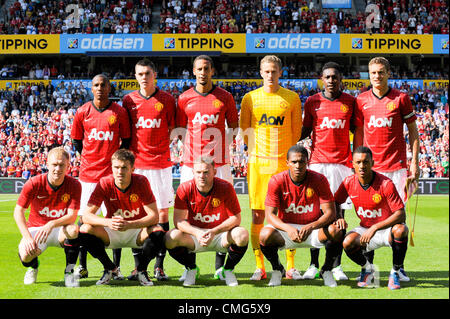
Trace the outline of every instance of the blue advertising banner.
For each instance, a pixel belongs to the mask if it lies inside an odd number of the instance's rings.
[[[313,34],[309,33],[297,34],[263,34],[247,34],[246,39],[246,52],[249,53],[312,53],[340,53],[340,38],[339,34]]]
[[[89,52],[115,52],[138,51],[146,52],[147,51],[152,51],[152,34],[62,34],[60,40],[60,53],[68,53],[77,54]]]
[[[449,35],[447,34],[436,34],[434,35],[433,36],[433,53],[438,54],[449,54]]]
[[[344,8],[349,9],[353,6],[351,5],[352,1],[350,0],[322,0],[322,8],[332,9],[337,8]]]

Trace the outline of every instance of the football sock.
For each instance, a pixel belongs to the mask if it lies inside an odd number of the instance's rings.
[[[296,249],[288,249],[286,250],[287,268],[288,270],[294,268],[295,268],[294,258],[296,253]]]
[[[362,251],[361,247],[358,247],[350,251],[346,250],[345,251],[348,257],[354,262],[362,267],[368,262],[370,263],[370,261],[368,261]]]
[[[319,257],[320,249],[318,248],[310,248],[310,254],[311,258],[310,265],[314,265],[315,267],[319,268]]]
[[[342,245],[343,239],[344,239],[346,234],[346,230],[345,229],[341,232],[343,232],[342,239],[339,243],[336,248],[337,252],[337,255],[333,264],[333,268],[337,267],[341,265],[341,259],[343,251],[343,243]]]
[[[181,247],[176,247],[172,249],[168,249],[169,255],[173,258],[178,262],[183,265],[188,269],[195,269],[196,267],[196,257],[195,259],[196,254],[189,251],[186,247],[183,247],[179,246]]]
[[[164,268],[163,266],[165,255],[166,257],[166,249],[165,245],[162,245],[162,246],[156,257],[156,259],[154,267],[155,269],[158,268]],[[163,228],[164,232],[165,232],[169,231],[170,225],[169,227],[169,222],[165,222],[167,223],[159,223],[159,225]]]
[[[135,268],[137,269],[141,259],[142,249],[143,248],[131,248],[135,264]]]
[[[372,264],[373,264],[374,258],[374,250],[370,251],[364,251],[363,253],[367,260]]]
[[[89,253],[95,258],[99,260],[103,265],[105,270],[114,270],[116,267],[106,252],[104,243],[101,239],[93,235],[85,233],[79,233],[80,244],[84,245]]]
[[[215,268],[216,270],[220,268],[224,265],[226,258],[226,253],[218,252],[216,252],[215,263]]]
[[[74,239],[65,239],[64,242],[64,248],[66,259],[66,272],[72,272],[73,269],[76,263],[78,256],[80,247],[78,238]]]
[[[34,269],[37,269],[39,265],[38,257],[35,257],[34,259],[29,262],[25,262],[21,261],[24,267],[30,267]],[[19,257],[20,259],[20,256]]]
[[[278,251],[278,247],[276,246],[266,246],[260,245],[261,249],[262,252],[267,259],[271,264],[273,270],[277,270],[281,271],[285,270],[279,259]]]
[[[151,233],[147,239],[144,242],[140,261],[137,267],[137,271],[143,271],[147,270],[148,265],[151,260],[156,257],[161,248],[164,244],[164,238],[165,232],[161,231],[156,231]]]
[[[78,257],[80,266],[84,268],[85,269],[87,269],[87,248],[85,246],[81,245],[80,244],[79,255]]]
[[[121,255],[122,249],[120,248],[115,248],[117,249],[112,249],[113,259],[114,264],[118,267],[120,267]]]
[[[261,252],[260,245],[259,236],[260,232],[264,225],[262,224],[257,224],[251,223],[251,227],[250,236],[252,246],[256,261],[256,268],[259,268],[265,270],[264,260],[264,256]]]
[[[237,265],[244,255],[248,247],[248,245],[243,246],[241,247],[234,244],[233,244],[228,247],[228,257],[224,266],[224,269],[231,270],[233,270],[235,267]]]
[[[403,268],[403,265],[406,254],[407,249],[408,237],[404,237],[406,238],[393,238],[392,242],[393,260],[393,267],[395,271],[397,271],[401,268]]]
[[[327,271],[332,270],[334,264],[336,260],[337,256],[339,252],[339,246],[343,247],[342,246],[341,243],[330,241],[332,240],[327,240],[325,243],[325,251],[326,249],[325,261],[322,267],[322,271]]]

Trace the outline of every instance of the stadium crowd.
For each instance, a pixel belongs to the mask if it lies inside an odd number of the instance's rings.
[[[104,33],[151,33],[154,24],[159,33],[382,33],[405,34],[448,34],[448,8],[445,0],[385,0],[367,1],[367,4],[376,3],[379,8],[379,14],[375,15],[376,23],[372,28],[367,28],[366,19],[372,12],[358,12],[354,15],[348,10],[320,9],[315,1],[279,0],[222,0],[218,1],[202,0],[161,0],[160,21],[152,21],[153,0],[86,0],[80,1],[64,0],[43,2],[31,0],[17,0],[6,11],[6,21],[0,21],[0,34],[46,34],[79,33],[89,34]],[[72,9],[66,9],[69,4],[77,4],[79,18],[75,20],[76,15]]]
[[[71,176],[79,176],[80,157],[75,151],[70,138],[71,125],[77,108],[90,99],[89,91],[82,86],[74,86],[70,83],[65,85],[61,84],[56,87],[52,85],[22,85],[16,89],[0,90],[0,177],[17,177],[28,178],[46,170],[45,161],[49,149],[57,145],[63,145],[72,157],[70,172]],[[423,177],[449,177],[449,118],[448,92],[445,88],[434,87],[423,89],[410,88],[405,83],[399,89],[409,94],[418,116],[417,124],[421,139],[420,162]],[[230,155],[232,171],[235,177],[241,177],[246,176],[246,167],[248,155],[246,146],[241,138],[237,137],[235,141],[230,145]],[[170,145],[174,177],[178,177],[182,163],[182,142],[175,138]],[[245,93],[255,88],[242,82],[241,85],[225,86],[234,96],[238,109],[240,109],[240,102]],[[320,89],[296,88],[288,85],[288,88],[297,92],[304,104],[308,96],[315,94]],[[176,97],[189,87],[180,88],[175,85],[172,89],[163,87]],[[363,88],[359,90],[343,90],[356,96],[368,88]],[[311,140],[307,139],[301,143],[308,148],[311,146]],[[408,147],[409,159],[412,153]],[[404,133],[407,139],[407,129]]]

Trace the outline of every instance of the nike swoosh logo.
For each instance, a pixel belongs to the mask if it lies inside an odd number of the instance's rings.
[[[85,118],[84,121],[86,122],[91,120],[93,118]]]
[[[283,195],[287,195],[291,193],[289,192],[283,192]]]
[[[114,201],[118,199],[115,198],[110,198],[110,201]]]
[[[317,108],[317,109],[314,110],[316,111],[321,110],[319,109],[321,108]]]
[[[372,105],[366,105],[368,106],[364,106],[363,109],[365,110],[372,107]]]
[[[48,197],[46,196],[37,196],[38,199],[42,199]]]
[[[350,198],[353,198],[351,199],[358,197],[357,195],[351,195]]]
[[[190,202],[191,205],[194,205],[196,203],[194,202]]]

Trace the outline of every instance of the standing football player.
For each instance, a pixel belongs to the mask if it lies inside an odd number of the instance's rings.
[[[354,149],[361,145],[369,147],[373,153],[374,170],[390,178],[393,182],[403,202],[407,201],[405,187],[411,183],[417,182],[420,175],[419,164],[419,137],[416,122],[416,116],[408,94],[403,93],[396,89],[389,87],[388,82],[390,71],[390,65],[388,60],[382,57],[375,57],[368,64],[370,81],[372,89],[361,94],[356,98],[355,117],[355,125],[363,128],[363,130],[356,130],[354,138]],[[403,128],[406,123],[408,133],[408,138],[412,153],[412,158],[408,176],[407,166],[406,145]],[[400,281],[410,281],[402,265],[400,271]],[[367,256],[373,264],[373,251]]]
[[[320,274],[326,286],[333,287],[337,286],[331,271],[344,237],[343,231],[334,224],[336,217],[335,203],[326,177],[319,173],[307,169],[308,161],[308,151],[303,146],[295,145],[287,151],[287,161],[288,169],[271,177],[265,202],[266,217],[268,224],[262,230],[260,234],[260,244],[261,250],[272,266],[273,270],[269,286],[281,286],[281,280],[285,273],[285,269],[280,262],[278,254],[278,249],[315,248],[326,247],[326,258]]]
[[[23,265],[28,268],[24,278],[24,285],[36,283],[39,263],[38,258],[48,247],[63,247],[66,255],[66,267],[64,273],[65,287],[78,287],[79,283],[74,273],[74,269],[77,259],[79,250],[78,235],[78,228],[75,223],[80,205],[81,186],[77,179],[65,175],[70,165],[70,155],[61,147],[50,149],[47,159],[47,173],[33,177],[26,182],[21,192],[14,211],[14,218],[22,237],[19,246],[19,256]],[[31,206],[28,222],[25,217],[25,211]]]
[[[165,231],[169,230],[168,210],[173,207],[174,195],[172,184],[172,164],[170,156],[170,133],[175,124],[175,100],[173,96],[166,92],[158,89],[155,84],[157,74],[155,65],[149,59],[144,59],[137,62],[135,66],[135,76],[141,88],[123,97],[123,105],[129,113],[131,130],[131,142],[130,149],[136,156],[135,173],[146,176],[150,184],[153,193],[156,198],[159,216],[159,224]],[[166,252],[164,245],[156,258],[154,269],[154,275],[157,280],[169,280],[165,273],[163,264]],[[133,255],[135,256],[140,252],[133,248]]]
[[[110,101],[109,96],[111,89],[109,78],[106,75],[100,74],[93,77],[91,90],[93,94],[93,100],[86,103],[78,109],[75,115],[71,132],[71,137],[74,145],[77,152],[81,154],[81,163],[79,180],[82,186],[81,205],[79,213],[80,216],[79,223],[83,222],[82,215],[88,201],[100,178],[111,174],[111,156],[118,148],[128,148],[130,143],[130,126],[127,111],[115,102]],[[87,253],[83,246],[81,246],[79,260],[80,265],[76,270],[76,275],[80,278],[88,278],[87,263]],[[118,279],[123,279],[119,268],[116,274]],[[116,252],[120,255],[120,250]],[[97,212],[100,213],[101,209]]]
[[[299,140],[302,128],[302,119],[301,102],[297,93],[284,88],[279,85],[279,79],[282,73],[282,64],[280,59],[273,55],[267,55],[260,62],[260,74],[263,79],[263,86],[246,94],[242,99],[239,125],[245,142],[248,147],[249,155],[247,174],[250,207],[252,211],[252,218],[250,234],[252,246],[256,261],[256,269],[250,280],[260,280],[266,278],[264,258],[259,247],[259,234],[264,225],[265,211],[264,203],[269,180],[273,175],[287,169],[286,158],[288,148]],[[296,279],[301,279],[301,275],[294,267],[294,258],[295,250],[286,250],[288,271],[286,277]]]
[[[342,92],[341,87],[342,76],[340,72],[340,67],[337,63],[329,62],[322,67],[322,74],[321,79],[323,83],[323,91],[316,94],[308,98],[304,106],[304,114],[301,140],[311,135],[312,143],[311,158],[309,168],[325,176],[329,182],[332,193],[336,192],[345,177],[353,174],[351,167],[350,130],[352,126],[353,114],[355,103],[355,99],[352,95]],[[319,272],[318,266],[319,262],[319,249],[312,248],[311,251],[311,262],[309,267],[303,275],[303,279],[313,279]],[[342,248],[332,271],[336,280],[347,280],[348,278],[343,271],[340,264]],[[351,209],[352,205],[349,200],[341,205],[344,214],[344,209]]]
[[[237,286],[238,282],[233,272],[234,268],[244,255],[248,246],[248,231],[240,225],[241,219],[240,206],[233,185],[226,181],[215,176],[216,172],[214,160],[208,156],[203,156],[194,160],[193,167],[194,178],[180,185],[177,190],[174,208],[174,222],[175,228],[166,233],[166,246],[171,256],[187,269],[183,285],[192,286],[199,275],[199,269],[196,264],[195,253],[209,251],[219,251],[228,255],[221,271],[227,286]]]
[[[345,179],[335,194],[335,200],[338,205],[344,203],[349,196],[354,204],[356,213],[361,221],[359,226],[348,232],[343,242],[344,250],[350,259],[362,267],[358,283],[358,287],[370,287],[374,276],[374,269],[372,264],[362,252],[372,251],[384,246],[391,247],[393,255],[393,267],[390,272],[388,286],[391,290],[400,289],[400,272],[406,255],[408,239],[408,229],[405,223],[406,215],[404,209],[404,204],[398,193],[394,184],[389,178],[373,170],[374,164],[371,150],[364,146],[360,146],[353,153],[353,166],[355,170],[355,174]],[[347,227],[342,215],[338,211],[338,220],[337,224],[343,227]]]
[[[239,117],[233,96],[225,90],[213,84],[212,79],[215,71],[212,58],[206,55],[200,55],[195,58],[193,64],[193,73],[196,78],[196,85],[183,93],[179,96],[176,117],[177,128],[188,128],[184,139],[183,160],[184,164],[181,168],[180,184],[193,178],[193,159],[202,155],[208,155],[213,157],[216,165],[216,176],[233,184],[233,178],[229,161],[229,145],[232,141],[232,137],[227,138],[227,127],[232,130],[238,127]],[[216,271],[215,278],[223,279],[221,275],[226,255],[218,251],[215,265]],[[184,276],[179,279],[183,280]]]
[[[138,248],[143,249],[137,264],[137,274],[140,284],[146,286],[152,286],[153,282],[148,278],[147,267],[150,261],[157,255],[164,243],[164,230],[157,224],[159,219],[155,198],[151,190],[149,182],[145,176],[133,173],[135,160],[134,154],[130,150],[120,149],[111,156],[112,175],[101,178],[90,198],[86,209],[83,213],[83,224],[80,228],[80,233],[89,252],[103,264],[105,270],[97,285],[107,285],[113,278],[117,266],[111,261],[106,253],[105,248]],[[106,208],[105,218],[95,215],[103,202]]]

